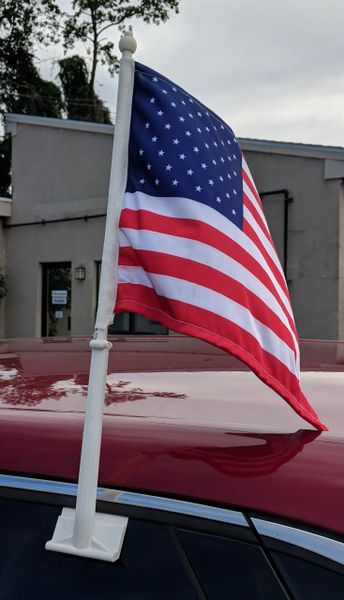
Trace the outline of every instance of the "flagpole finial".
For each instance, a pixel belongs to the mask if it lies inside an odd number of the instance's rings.
[[[129,52],[133,54],[135,52],[137,47],[137,43],[135,39],[131,30],[127,30],[121,38],[119,42],[119,48],[122,53],[126,52],[125,51]]]

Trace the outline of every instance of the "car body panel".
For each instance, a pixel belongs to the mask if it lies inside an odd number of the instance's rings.
[[[320,434],[295,414],[287,404],[230,356],[204,343],[179,336],[165,338],[120,338],[114,341],[114,349],[111,353],[106,395],[99,483],[104,486],[141,491],[251,510],[297,520],[344,534],[342,512],[344,479],[343,394],[343,378],[342,345],[324,342],[321,353],[317,345],[307,342],[309,352],[305,354],[304,388],[315,408],[331,430]],[[1,343],[0,430],[2,444],[0,471],[70,481],[77,481],[90,354],[85,340],[21,340]]]

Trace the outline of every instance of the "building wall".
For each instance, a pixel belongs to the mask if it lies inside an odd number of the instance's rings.
[[[324,180],[324,159],[248,151],[245,154],[259,191],[269,191],[286,188],[290,193],[294,201],[289,205],[288,260],[287,277],[297,326],[300,337],[330,339],[338,337],[338,289],[339,267],[338,259],[339,237],[339,213],[340,179]],[[263,199],[272,233],[277,229],[280,248],[283,222],[282,196],[269,196],[269,207]],[[276,207],[271,206],[276,201]]]
[[[340,191],[339,225],[340,236],[339,241],[339,278],[338,301],[338,338],[344,341],[344,184],[341,182]],[[344,361],[344,346],[342,352],[342,358]]]
[[[50,262],[72,262],[72,300],[71,335],[90,335],[93,331],[96,303],[96,267],[101,258],[110,167],[113,126],[90,124],[33,117],[10,117],[6,120],[13,137],[13,191],[12,214],[4,231],[9,291],[6,301],[6,337],[41,335],[42,291],[42,264]],[[290,145],[276,144],[271,151],[262,143],[242,140],[241,143],[259,191],[264,192],[286,189],[294,199],[289,208],[288,255],[287,275],[300,337],[319,338],[330,338],[344,337],[344,202],[341,182],[344,175],[344,151],[333,151],[328,161],[324,150],[311,151],[294,144],[294,152],[288,153],[285,147]],[[284,203],[282,194],[264,197],[263,201],[272,234],[282,261],[283,253]],[[77,281],[74,276],[75,267],[80,264],[86,267],[86,281]]]
[[[8,283],[9,291],[6,304],[6,337],[27,336],[41,336],[42,284],[42,263],[71,261],[72,265],[72,295],[71,334],[76,335],[90,335],[93,330],[96,302],[96,261],[100,261],[105,220],[103,217],[87,221],[73,221],[34,226],[8,228],[6,234]],[[75,267],[81,264],[86,267],[86,279],[78,282],[74,276]]]
[[[72,300],[71,335],[90,335],[93,330],[96,305],[96,262],[101,260],[111,156],[113,127],[109,126],[90,126],[91,131],[19,123],[12,127],[13,143],[13,210],[6,231],[7,266],[9,291],[6,306],[6,337],[41,335],[42,289],[42,263],[67,261],[72,263]],[[79,264],[86,266],[86,279],[82,281],[75,280],[74,271]]]

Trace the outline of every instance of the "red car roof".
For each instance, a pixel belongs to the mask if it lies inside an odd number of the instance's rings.
[[[344,344],[329,342],[303,342],[301,355],[303,363],[303,388],[322,419],[330,428],[329,432],[319,434],[293,412],[291,408],[235,359],[203,342],[179,336],[116,338],[110,358],[99,481],[101,485],[157,493],[246,508],[296,519],[344,533],[342,514],[344,477],[344,419],[343,414]],[[2,444],[0,471],[76,481],[78,473],[84,404],[86,395],[90,355],[87,340],[10,340],[0,344],[0,432]]]

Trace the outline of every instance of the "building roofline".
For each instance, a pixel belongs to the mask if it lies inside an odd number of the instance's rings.
[[[262,140],[251,138],[239,138],[238,140],[243,151],[253,151],[294,156],[301,156],[325,159],[333,158],[337,160],[344,161],[344,147],[329,146],[266,140]],[[5,114],[6,130],[15,134],[15,125],[21,124],[50,127],[113,135],[114,125],[84,121],[46,117],[9,113]]]
[[[239,138],[238,140],[241,148],[245,151],[253,151],[267,153],[280,154],[294,156],[304,156],[310,158],[315,158],[326,159],[333,158],[340,161],[344,161],[344,147],[328,146],[309,144],[274,141],[245,138]]]
[[[8,132],[12,132],[12,126],[19,124],[31,125],[67,129],[96,133],[100,133],[113,135],[114,126],[111,124],[107,124],[73,120],[29,115],[11,113],[7,113],[5,116],[6,128]]]

